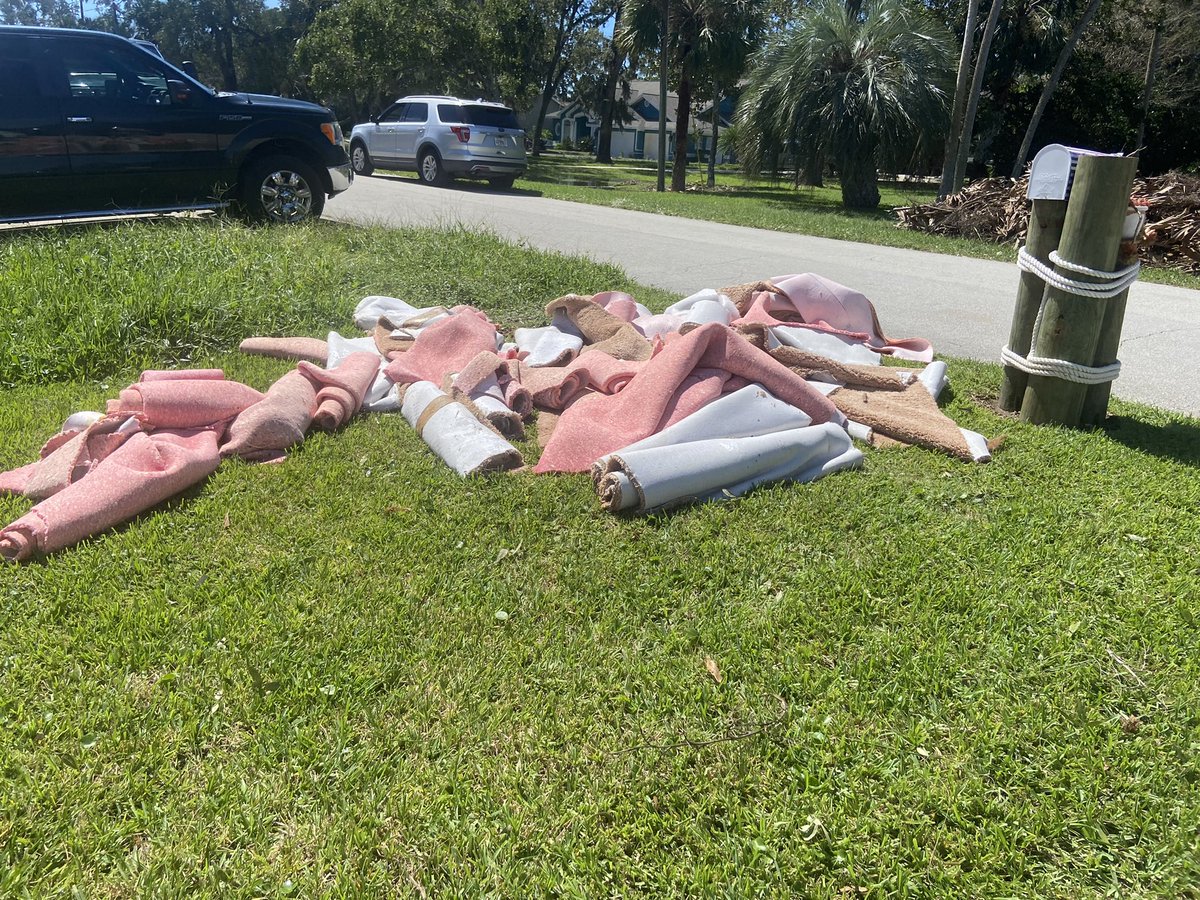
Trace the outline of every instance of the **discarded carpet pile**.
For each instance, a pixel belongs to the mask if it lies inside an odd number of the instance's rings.
[[[519,439],[534,415],[539,416],[540,459],[530,461],[534,472],[590,472],[604,510],[644,512],[701,500],[737,496],[768,480],[807,482],[863,463],[852,437],[879,445],[918,444],[967,461],[986,461],[991,455],[984,437],[957,427],[936,405],[947,378],[926,340],[887,338],[870,301],[860,293],[810,273],[699,292],[655,314],[620,291],[558,298],[546,305],[547,325],[518,330],[509,343],[482,311],[469,306],[416,308],[394,297],[367,296],[353,312],[362,337],[254,337],[242,343],[245,352],[299,361],[263,393],[213,370],[147,371],[100,412],[73,414],[32,463],[0,474],[0,492],[27,496],[35,506],[0,532],[0,558],[16,562],[56,551],[114,526],[205,480],[225,457],[276,463],[313,428],[336,431],[361,411],[398,411],[438,457],[461,476],[519,469],[526,461],[508,439]],[[923,365],[919,370],[881,366],[884,354]]]

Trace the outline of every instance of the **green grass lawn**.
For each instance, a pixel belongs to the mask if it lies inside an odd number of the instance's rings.
[[[972,467],[919,449],[868,453],[865,469],[642,519],[603,514],[585,475],[458,480],[395,414],[360,417],[340,434],[313,436],[281,465],[224,464],[208,483],[125,527],[35,564],[0,570],[0,896],[448,896],[981,897],[1200,896],[1200,421],[1115,401],[1112,429],[1089,433],[1026,426],[993,412],[998,367],[953,360],[947,410],[964,426],[1008,439],[992,465]],[[0,469],[27,462],[70,411],[101,406],[145,365],[215,365],[263,390],[289,366],[232,352],[246,334],[350,331],[353,304],[366,293],[479,305],[505,326],[542,323],[541,306],[559,294],[622,287],[659,309],[670,299],[593,262],[518,250],[486,235],[340,228],[251,229],[220,222],[135,224],[0,238],[0,432]],[[25,512],[28,500],[0,497],[5,522]]]
[[[718,170],[715,190],[708,190],[706,164],[691,164],[687,183],[696,188],[685,193],[657,192],[655,161],[619,159],[610,166],[596,163],[589,153],[554,151],[530,160],[530,171],[518,185],[550,197],[566,200],[873,244],[987,259],[1016,261],[1016,245],[997,245],[975,239],[943,237],[898,227],[893,207],[933,201],[936,187],[912,183],[880,184],[881,206],[874,211],[849,211],[842,208],[840,187],[832,180],[824,187],[793,187],[790,182],[750,178],[733,169]],[[1146,268],[1142,273],[1143,280],[1200,289],[1200,278],[1174,270]],[[669,188],[672,163],[668,160],[667,183]]]

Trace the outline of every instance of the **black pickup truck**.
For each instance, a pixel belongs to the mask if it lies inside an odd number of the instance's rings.
[[[340,126],[329,109],[307,102],[254,94],[216,92],[130,40],[111,34],[79,30],[0,26],[0,222],[235,206],[253,219],[291,223],[319,217],[327,197],[348,189],[352,176]]]

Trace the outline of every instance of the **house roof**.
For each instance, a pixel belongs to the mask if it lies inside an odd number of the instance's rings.
[[[656,130],[658,126],[659,84],[658,80],[634,80],[629,83],[630,93],[626,103],[626,110],[632,120],[621,126],[626,130]],[[692,129],[705,133],[711,131],[711,99],[693,98]],[[579,100],[575,100],[553,114],[554,118],[568,119],[584,113],[591,120],[599,120],[599,114]],[[673,132],[677,116],[678,98],[677,92],[667,91],[666,122]],[[722,125],[727,125],[729,120],[722,110]]]

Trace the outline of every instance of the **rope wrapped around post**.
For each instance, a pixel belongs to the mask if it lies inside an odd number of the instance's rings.
[[[1142,265],[1138,262],[1113,272],[1106,272],[1064,260],[1055,250],[1049,254],[1050,261],[1060,268],[1095,279],[1087,282],[1068,278],[1040,261],[1022,247],[1018,254],[1018,266],[1021,270],[1035,274],[1048,284],[1068,293],[1095,299],[1108,299],[1125,291],[1137,279]],[[1069,361],[1032,355],[1032,346],[1024,357],[1005,345],[1001,351],[1001,362],[1027,373],[1052,377],[1087,385],[1107,383],[1119,377],[1121,366],[1119,361],[1103,366],[1089,366]],[[1034,335],[1038,332],[1045,307],[1043,299],[1033,330]]]

